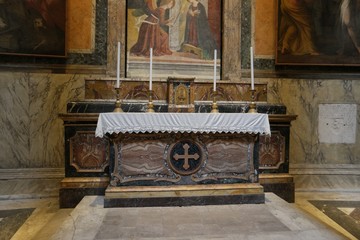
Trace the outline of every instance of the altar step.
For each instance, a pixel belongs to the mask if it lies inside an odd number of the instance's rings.
[[[295,201],[295,185],[293,176],[290,175],[286,173],[263,173],[259,175],[259,182],[264,188],[264,192],[272,192],[283,199],[290,203],[294,203]]]
[[[214,184],[192,185],[159,186],[128,186],[114,187],[110,186],[105,190],[104,206],[105,208],[118,207],[135,207],[172,206],[212,205],[235,204],[260,204],[265,202],[264,188],[259,184],[255,183],[249,183],[247,184]]]
[[[60,208],[74,208],[81,200],[84,196],[93,195],[105,195],[105,190],[107,189],[107,197],[110,199],[114,198],[115,192],[108,188],[109,182],[109,178],[97,178],[94,177],[90,178],[66,178],[61,181],[59,196]],[[277,173],[267,174],[263,173],[259,175],[259,183],[263,188],[263,192],[272,192],[283,199],[290,203],[293,203],[295,199],[295,186],[293,176],[286,173],[282,174]],[[204,186],[203,184],[198,186]]]

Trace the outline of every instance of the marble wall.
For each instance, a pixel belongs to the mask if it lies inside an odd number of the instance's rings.
[[[298,119],[292,123],[291,136],[291,163],[296,164],[360,164],[360,149],[358,144],[360,140],[360,135],[357,131],[355,144],[332,144],[320,143],[318,130],[319,104],[330,103],[353,104],[359,105],[360,101],[360,80],[343,80],[325,79],[321,80],[311,79],[261,79],[268,82],[268,98],[269,102],[282,103],[286,105],[288,114],[298,114]],[[360,129],[359,120],[355,129]],[[360,115],[358,110],[357,115]]]
[[[299,67],[280,69],[274,65],[275,46],[274,41],[274,34],[266,34],[270,31],[274,33],[275,24],[269,24],[268,19],[275,20],[275,0],[259,0],[255,1],[245,0],[224,0],[224,27],[222,79],[249,81],[249,46],[255,45],[255,53],[256,83],[268,83],[268,102],[274,104],[286,104],[288,114],[298,114],[298,119],[291,124],[290,168],[297,169],[293,174],[311,174],[305,169],[319,169],[326,170],[327,166],[338,167],[345,166],[353,176],[357,176],[354,181],[359,184],[359,174],[355,172],[360,164],[359,131],[360,123],[357,119],[356,144],[327,144],[319,142],[318,123],[319,104],[330,103],[346,103],[360,105],[360,75],[355,68],[337,68],[337,74],[328,73],[328,68],[316,68],[317,74],[312,74],[307,67]],[[87,64],[104,68],[103,77],[114,76],[116,59],[114,52],[116,42],[120,41],[125,44],[125,28],[126,16],[124,8],[126,0],[96,0],[97,5],[102,6],[107,3],[108,15],[101,11],[97,13],[96,26],[102,30],[97,32],[95,48],[102,53],[100,60],[95,60],[97,55],[72,54],[67,66],[82,65],[82,74],[58,74],[46,73],[40,69],[36,73],[30,70],[26,72],[18,71],[14,73],[4,65],[0,65],[0,103],[1,107],[0,118],[0,168],[13,168],[62,167],[64,159],[64,148],[62,122],[58,117],[58,113],[65,113],[67,101],[84,100],[84,78],[91,77],[91,71],[86,73]],[[107,22],[107,29],[102,27]],[[122,72],[126,66],[122,66]]]
[[[77,100],[83,99],[84,93],[84,75],[28,73],[15,73],[2,71],[0,74],[0,104],[1,108],[0,117],[0,168],[54,168],[63,166],[64,158],[64,149],[63,124],[62,120],[58,118],[58,114],[62,112],[66,112],[66,102],[72,99]]]

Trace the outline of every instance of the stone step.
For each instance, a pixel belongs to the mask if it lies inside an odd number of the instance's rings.
[[[121,186],[117,187],[109,186],[105,192],[104,207],[130,207],[163,206],[180,206],[203,205],[237,204],[256,203],[264,203],[264,191],[262,186],[257,183],[248,183],[244,184],[215,184],[162,186]]]
[[[74,239],[74,236],[77,235],[84,236],[84,239],[93,239],[91,238],[86,238],[86,236],[95,236],[100,227],[105,213],[103,205],[103,196],[85,196],[75,208],[60,209],[54,216],[41,230],[33,239],[47,239]],[[85,233],[79,226],[83,224],[86,220],[89,230]],[[91,214],[88,214],[90,210]]]
[[[33,238],[34,239],[39,239],[37,240],[44,239],[49,239],[49,236],[53,236],[62,228],[58,226],[62,226],[67,219],[71,216],[71,211],[72,213],[73,209],[59,209],[48,222],[44,223],[43,222],[43,227],[37,232]]]

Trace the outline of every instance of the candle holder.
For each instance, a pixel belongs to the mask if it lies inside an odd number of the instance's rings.
[[[152,113],[156,112],[154,111],[154,107],[152,99],[153,95],[153,91],[151,90],[149,90],[149,99],[147,113]]]
[[[115,108],[113,112],[122,113],[123,111],[121,107],[120,94],[120,87],[115,87],[116,93],[116,97]]]
[[[213,100],[211,113],[219,113],[219,112],[216,100],[217,91],[213,91]]]
[[[256,106],[256,102],[255,104],[256,99],[255,98],[255,94],[256,90],[254,89],[250,90],[251,92],[251,101],[249,105],[249,109],[248,113],[257,113]]]

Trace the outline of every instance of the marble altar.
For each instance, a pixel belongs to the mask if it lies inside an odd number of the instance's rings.
[[[199,205],[245,203],[264,203],[264,193],[258,177],[258,135],[271,135],[270,126],[267,114],[223,113],[216,114],[208,113],[100,113],[95,134],[99,137],[108,136],[113,144],[114,154],[110,161],[110,184],[105,193],[104,207],[125,207],[171,205]]]
[[[97,194],[104,195],[111,179],[112,168],[109,160],[114,154],[114,148],[109,142],[95,136],[97,122],[100,114],[113,112],[115,106],[114,79],[110,78],[103,78],[99,79],[85,79],[85,101],[78,101],[68,102],[65,113],[59,114],[64,123],[65,147],[65,179],[61,182],[60,197],[60,207],[75,207],[82,197],[91,194]],[[215,96],[220,113],[245,114],[249,109],[249,85],[240,81],[223,81],[219,82],[217,95],[212,95],[212,81],[200,81],[190,78],[170,78],[166,80],[157,80],[153,82],[154,92],[154,109],[156,113],[177,112],[180,108],[182,113],[202,114],[211,112],[212,102]],[[265,192],[273,192],[289,202],[294,202],[294,184],[293,179],[289,174],[289,165],[290,161],[289,152],[291,123],[298,116],[286,114],[286,106],[279,104],[267,104],[267,84],[255,84],[257,102],[256,107],[258,113],[267,114],[270,124],[271,135],[260,135],[258,143],[258,165],[259,181]],[[122,82],[120,96],[122,100],[121,106],[125,114],[146,112],[148,105],[147,81],[139,79],[126,79]],[[186,105],[175,97],[175,92],[180,89],[186,93]],[[84,149],[88,149],[92,153],[87,155]],[[199,138],[197,136],[193,134],[193,138]],[[238,192],[243,190],[237,188]]]

